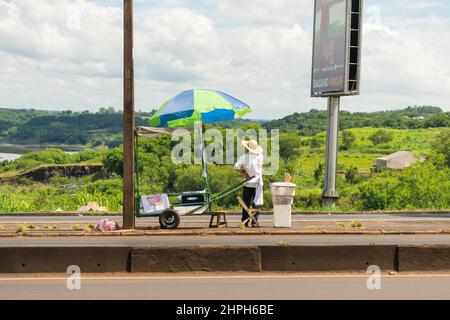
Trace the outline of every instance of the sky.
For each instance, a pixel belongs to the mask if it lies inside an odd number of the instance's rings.
[[[312,57],[313,0],[135,0],[135,87],[136,111],[151,111],[176,94],[194,88],[209,88],[224,91],[251,105],[254,111],[247,117],[257,119],[275,119],[297,112],[306,112],[313,108],[326,109],[326,98],[310,98],[311,61]],[[95,111],[103,107],[113,106],[117,109],[122,108],[123,40],[122,0],[0,0],[0,108],[35,108],[51,110]],[[446,0],[364,0],[364,14],[361,95],[341,98],[343,109],[350,111],[373,111],[403,108],[412,105],[435,105],[450,112],[450,2]]]

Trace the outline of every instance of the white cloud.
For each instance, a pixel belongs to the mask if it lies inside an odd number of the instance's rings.
[[[450,89],[450,72],[449,63],[445,52],[450,52],[450,43],[441,40],[450,38],[450,22],[436,18],[430,17],[426,19],[417,19],[409,21],[397,21],[390,24],[365,24],[364,29],[363,82],[363,95],[354,100],[360,103],[365,101],[365,106],[373,108],[392,107],[398,107],[417,104],[433,105],[439,105],[446,110],[450,109],[448,101]]]
[[[303,22],[312,12],[312,1],[274,0],[249,1],[223,0],[212,10],[200,13],[192,8],[184,7],[153,6],[137,11],[135,16],[136,104],[138,109],[148,110],[157,106],[179,91],[196,87],[216,88],[226,91],[251,104],[255,110],[253,117],[262,118],[280,117],[290,113],[306,111],[313,107],[325,107],[326,100],[309,98],[309,81],[311,65],[311,21]],[[120,7],[112,7],[85,0],[74,1],[66,0],[0,0],[0,63],[3,67],[0,77],[0,107],[43,107],[55,109],[68,108],[75,110],[95,109],[110,105],[120,107],[122,103],[122,12]],[[430,17],[401,20],[381,15],[380,19],[369,19],[365,26],[362,95],[344,99],[344,106],[353,111],[383,109],[417,104],[438,105],[449,111],[450,70],[446,55],[450,52],[450,22],[442,18]],[[79,30],[70,17],[73,11],[67,9],[75,4],[80,3]],[[216,2],[206,0],[210,6]]]
[[[235,21],[246,24],[260,24],[283,23],[290,24],[298,21],[299,19],[310,15],[313,8],[313,1],[309,0],[260,0],[256,1],[246,0],[228,0],[226,1],[217,1],[217,13],[216,18],[228,21]]]

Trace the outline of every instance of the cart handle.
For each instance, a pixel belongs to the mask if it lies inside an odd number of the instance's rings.
[[[210,204],[232,193],[241,188],[247,183],[255,177],[252,177],[239,183],[230,188],[225,191],[224,192],[212,195],[212,196],[207,203],[205,203],[198,207],[186,213],[186,215],[189,215],[197,211],[206,207],[210,206]]]
[[[235,185],[232,187],[221,193],[216,194],[212,195],[211,199],[210,200],[211,202],[222,198],[232,193],[241,188],[251,180],[255,178],[253,177],[250,178],[245,180],[240,182],[240,183]]]

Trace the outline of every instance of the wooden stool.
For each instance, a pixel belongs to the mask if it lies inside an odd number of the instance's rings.
[[[228,225],[226,215],[228,213],[224,212],[216,212],[211,214],[211,218],[209,227],[212,228],[219,228],[228,227]],[[214,225],[214,218],[217,218],[217,221]],[[221,220],[222,216],[223,218],[223,223]]]

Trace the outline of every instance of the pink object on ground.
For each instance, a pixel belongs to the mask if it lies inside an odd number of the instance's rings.
[[[108,232],[115,231],[119,229],[119,227],[117,223],[108,219],[103,219],[96,225],[95,230],[97,231],[104,232]]]

